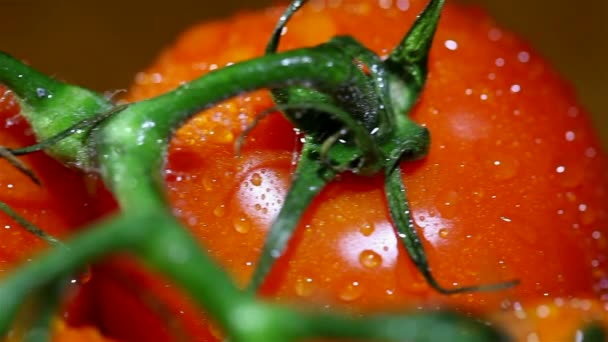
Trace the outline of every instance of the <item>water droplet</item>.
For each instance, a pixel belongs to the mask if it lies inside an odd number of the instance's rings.
[[[501,39],[502,37],[502,32],[500,29],[496,28],[492,28],[488,33],[488,38],[492,41],[497,41]]]
[[[450,218],[454,217],[457,213],[457,208],[456,208],[459,198],[458,192],[451,190],[447,191],[442,191],[438,193],[435,202],[436,207],[444,218]]]
[[[526,51],[522,51],[518,53],[518,61],[522,63],[527,63],[530,59],[530,54]]]
[[[536,309],[536,316],[542,319],[549,317],[551,310],[549,306],[545,305],[538,305]]]
[[[397,6],[399,10],[403,11],[407,11],[410,7],[410,0],[397,0]]]
[[[502,157],[491,162],[491,170],[493,175],[496,180],[507,180],[512,178],[516,176],[518,172],[519,168],[519,162],[515,158],[507,157]]]
[[[583,181],[584,175],[583,171],[580,167],[576,167],[574,163],[563,163],[556,166],[555,171],[557,175],[557,179],[559,183],[563,186],[567,188],[572,188],[576,187]]]
[[[540,342],[540,339],[537,333],[536,332],[532,332],[527,335],[526,342]]]
[[[245,217],[241,217],[239,218],[235,218],[233,221],[233,226],[234,228],[238,233],[245,234],[249,232],[251,228],[251,224],[247,218]]]
[[[458,44],[456,41],[452,40],[446,40],[444,43],[445,47],[449,50],[454,51],[458,49]]]
[[[439,229],[438,233],[441,238],[447,238],[449,234],[449,233],[448,229],[444,228],[440,228],[442,229]]]
[[[594,158],[597,154],[596,148],[590,147],[585,150],[585,156],[589,158]]]
[[[222,217],[225,215],[226,211],[225,205],[223,204],[218,206],[214,209],[213,214],[217,217]]]
[[[211,177],[204,177],[202,181],[202,184],[205,190],[208,191],[212,191],[214,188],[216,181],[217,180]]]
[[[575,140],[576,139],[576,135],[575,132],[571,131],[567,131],[565,134],[565,137],[566,141],[571,142]]]
[[[48,95],[48,90],[44,88],[40,88],[40,87],[36,89],[36,93],[39,98],[47,97]]]
[[[260,186],[262,184],[262,180],[263,180],[260,174],[258,173],[254,173],[251,177],[251,181],[252,185],[256,186]]]
[[[367,268],[374,268],[379,267],[382,263],[382,257],[377,253],[372,250],[365,250],[360,253],[359,257],[359,261],[361,265]]]
[[[364,236],[369,236],[374,232],[375,228],[374,224],[372,223],[363,223],[359,230]]]
[[[260,211],[262,210],[262,206],[260,204],[256,204],[255,203],[254,208],[256,211]]]
[[[234,140],[234,135],[230,130],[223,126],[218,126],[211,130],[210,130],[208,135],[209,141],[217,143],[224,144],[232,143]]]
[[[484,199],[485,195],[485,190],[482,188],[477,188],[479,189],[475,189],[471,192],[472,198],[475,203],[479,203]]]
[[[339,293],[339,298],[344,301],[352,301],[356,300],[362,296],[363,292],[363,286],[357,281],[348,281],[342,288]]]
[[[312,278],[306,277],[298,277],[296,281],[295,288],[295,292],[298,296],[303,297],[308,297],[312,295],[314,291],[315,288],[314,283]]]

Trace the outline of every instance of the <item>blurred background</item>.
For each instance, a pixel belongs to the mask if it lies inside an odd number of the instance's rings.
[[[239,10],[261,8],[277,2],[276,0],[225,0],[219,1],[197,0],[90,0],[0,0],[0,49],[28,61],[37,68],[68,81],[100,91],[123,89],[129,85],[135,73],[149,65],[160,49],[171,42],[185,28],[208,18],[226,16]],[[587,0],[576,3],[571,0],[450,0],[481,5],[493,14],[501,24],[525,36],[569,79],[575,84],[582,102],[594,113],[594,120],[604,139],[604,145],[608,146],[608,0]]]

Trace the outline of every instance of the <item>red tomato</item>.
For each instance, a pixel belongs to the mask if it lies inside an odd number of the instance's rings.
[[[584,109],[578,104],[570,86],[527,44],[501,28],[480,9],[447,4],[431,51],[428,82],[421,98],[410,115],[430,130],[432,138],[430,153],[423,160],[405,165],[403,172],[416,225],[424,241],[434,275],[444,287],[491,283],[519,279],[522,283],[511,290],[448,296],[438,294],[427,285],[398,241],[388,214],[381,177],[363,178],[347,174],[326,188],[307,212],[289,246],[287,254],[279,260],[262,290],[263,295],[305,305],[348,308],[365,312],[439,305],[454,306],[464,311],[490,312],[543,298],[606,298],[608,243],[608,163]],[[234,141],[257,114],[273,105],[267,92],[259,91],[237,97],[198,115],[178,131],[172,143],[165,172],[169,199],[176,213],[210,254],[222,264],[240,285],[245,286],[254,268],[266,231],[280,208],[288,187],[298,152],[297,137],[289,123],[278,114],[262,121],[245,143],[242,159],[234,156]],[[227,20],[198,25],[185,33],[146,72],[139,74],[128,99],[139,100],[170,90],[183,82],[230,63],[260,55],[282,8],[242,14]],[[338,34],[350,34],[382,56],[386,56],[408,29],[426,1],[396,2],[384,9],[383,2],[357,0],[340,2],[337,6],[309,4],[289,23],[281,48],[289,49],[321,43]],[[140,284],[148,294],[163,297],[167,310],[195,323],[200,314],[183,306],[183,300],[171,300],[176,290],[163,288],[164,281],[116,262],[98,278],[106,311],[113,312],[134,292],[121,284],[112,273],[133,274],[129,285]],[[111,313],[104,316],[104,327],[118,336],[151,330],[149,326],[123,322]],[[205,341],[209,330],[202,319],[190,332],[193,339]],[[149,312],[141,302],[128,301],[130,313]]]
[[[66,237],[77,227],[82,226],[98,214],[98,209],[90,185],[95,183],[85,181],[82,175],[65,167],[41,152],[19,158],[38,176],[42,184],[38,186],[5,160],[0,160],[0,185],[2,189],[0,200],[7,204],[19,214],[51,235],[60,238]],[[0,212],[0,279],[20,264],[28,262],[29,258],[49,246],[46,242],[26,230],[5,214]],[[30,145],[35,142],[34,136],[25,119],[20,116],[20,108],[13,94],[5,87],[0,84],[0,122],[2,126],[0,133],[0,145],[8,147],[21,147]],[[68,322],[79,325],[86,322],[88,314],[85,296],[79,294],[79,300],[72,303],[67,303],[63,316]],[[70,341],[64,336],[79,335],[78,331],[69,329],[62,320],[55,328],[58,341]],[[7,337],[10,342],[18,334],[14,330]],[[79,290],[77,286],[70,289],[71,295],[76,295]]]

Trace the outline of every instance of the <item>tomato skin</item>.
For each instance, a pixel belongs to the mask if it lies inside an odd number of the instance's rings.
[[[0,160],[0,186],[3,190],[0,196],[0,200],[6,203],[24,217],[53,235],[63,237],[73,228],[81,225],[92,217],[96,211],[81,175],[66,168],[42,153],[21,157],[25,164],[32,168],[41,180],[43,186],[38,186],[4,160]],[[46,247],[47,243],[26,231],[5,215],[0,213],[0,277],[18,263],[24,261],[35,251]],[[0,136],[0,146],[21,147],[34,143],[34,137],[25,120],[19,116],[20,108],[12,93],[0,84],[0,121],[3,126]],[[66,192],[72,196],[60,196]]]
[[[66,238],[78,227],[82,227],[101,213],[96,199],[98,182],[92,179],[87,179],[77,172],[67,168],[43,153],[35,153],[20,158],[27,166],[31,168],[41,181],[42,185],[37,185],[4,160],[0,160],[0,201],[4,202],[26,219],[55,237]],[[33,256],[48,247],[46,242],[28,232],[5,214],[0,212],[0,279]],[[96,341],[93,328],[72,329],[71,325],[83,325],[90,322],[90,312],[86,297],[79,284],[69,287],[68,294],[60,314],[65,319],[54,325],[55,340],[60,341],[81,340]],[[20,107],[13,93],[0,84],[0,144],[7,147],[23,147],[35,143],[35,137],[26,120],[20,116]],[[9,333],[6,341],[12,341],[15,331]],[[83,284],[86,277],[82,275],[79,279]]]
[[[433,273],[443,286],[481,284],[520,279],[521,285],[506,291],[443,296],[428,287],[397,240],[386,206],[381,177],[361,178],[347,174],[326,188],[306,213],[284,257],[277,264],[261,292],[265,295],[304,305],[342,307],[364,311],[389,310],[440,305],[456,307],[464,311],[491,312],[542,298],[599,298],[605,292],[608,222],[608,163],[586,114],[576,101],[573,91],[529,45],[498,27],[486,14],[474,8],[446,5],[431,54],[428,83],[411,116],[429,129],[433,138],[429,155],[419,162],[404,164],[403,174],[416,225],[425,243]],[[252,272],[266,232],[286,193],[298,148],[297,137],[288,123],[278,114],[262,121],[247,140],[241,158],[234,157],[234,141],[256,114],[273,105],[267,92],[260,91],[238,97],[201,114],[178,131],[171,146],[165,172],[168,195],[176,213],[206,249],[244,286]],[[204,24],[185,33],[149,70],[139,75],[128,99],[135,100],[157,95],[219,66],[262,54],[267,34],[251,35],[251,26],[258,32],[271,32],[281,9],[237,16],[228,22]],[[321,9],[309,6],[289,24],[281,48],[288,49],[320,43],[337,34],[350,34],[384,57],[400,39],[425,2],[412,0],[408,10],[380,8],[376,2],[353,0]],[[108,322],[109,329],[122,323]]]

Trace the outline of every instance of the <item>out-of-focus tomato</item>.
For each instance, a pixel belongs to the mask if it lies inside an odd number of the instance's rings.
[[[80,227],[95,217],[99,210],[93,195],[92,189],[82,175],[69,169],[41,152],[19,158],[40,178],[41,186],[37,185],[5,160],[0,160],[0,201],[5,202],[20,215],[54,237],[61,238],[67,237],[76,227]],[[48,247],[47,242],[27,231],[7,215],[0,213],[0,279],[22,263],[27,263],[30,257]],[[20,107],[12,93],[5,87],[0,84],[0,145],[8,147],[21,147],[33,144],[36,140],[25,119],[20,116]],[[84,295],[78,294],[79,286],[73,286],[70,290],[71,296],[78,295],[78,301],[66,304],[64,316],[69,323],[80,324],[88,320],[88,311]],[[62,324],[62,336],[69,334],[76,334]],[[85,274],[81,277],[75,274],[76,279],[85,280]],[[9,340],[15,334],[9,333]]]
[[[430,130],[432,138],[430,153],[423,160],[405,165],[403,174],[415,222],[427,250],[434,275],[444,287],[491,283],[519,278],[521,285],[505,291],[444,296],[430,289],[401,247],[389,218],[381,177],[363,178],[347,174],[324,190],[307,212],[289,246],[287,254],[278,261],[262,290],[264,295],[286,302],[328,307],[345,307],[361,311],[402,309],[423,306],[455,306],[464,311],[485,312],[516,309],[520,302],[546,298],[601,298],[607,286],[608,165],[586,113],[577,102],[573,91],[531,47],[500,27],[480,9],[447,4],[431,51],[428,82],[411,116]],[[267,91],[245,94],[200,114],[178,131],[170,147],[166,169],[167,193],[176,213],[205,248],[244,286],[252,274],[266,231],[280,208],[288,188],[298,150],[297,137],[289,123],[278,114],[263,120],[248,138],[241,158],[234,157],[234,141],[257,114],[273,105]],[[263,54],[265,42],[283,8],[276,8],[197,26],[184,33],[146,72],[139,74],[128,100],[138,100],[159,94],[200,75],[230,63]],[[312,3],[292,19],[283,37],[282,48],[288,49],[320,43],[338,34],[350,34],[384,57],[406,32],[426,1],[386,2],[354,0],[334,4]],[[142,301],[133,302],[133,290],[119,284],[113,272],[139,273],[118,263],[100,279],[105,328],[118,336],[150,331],[147,326],[115,319],[114,308],[126,301],[132,313],[150,312]],[[175,290],[161,288],[166,283],[149,275],[144,282],[140,276],[131,276],[129,286],[143,285],[144,292],[167,299],[166,308],[181,319],[196,321],[199,313],[183,306],[181,300],[169,300]],[[204,341],[209,331],[203,319],[190,333],[193,339]]]

